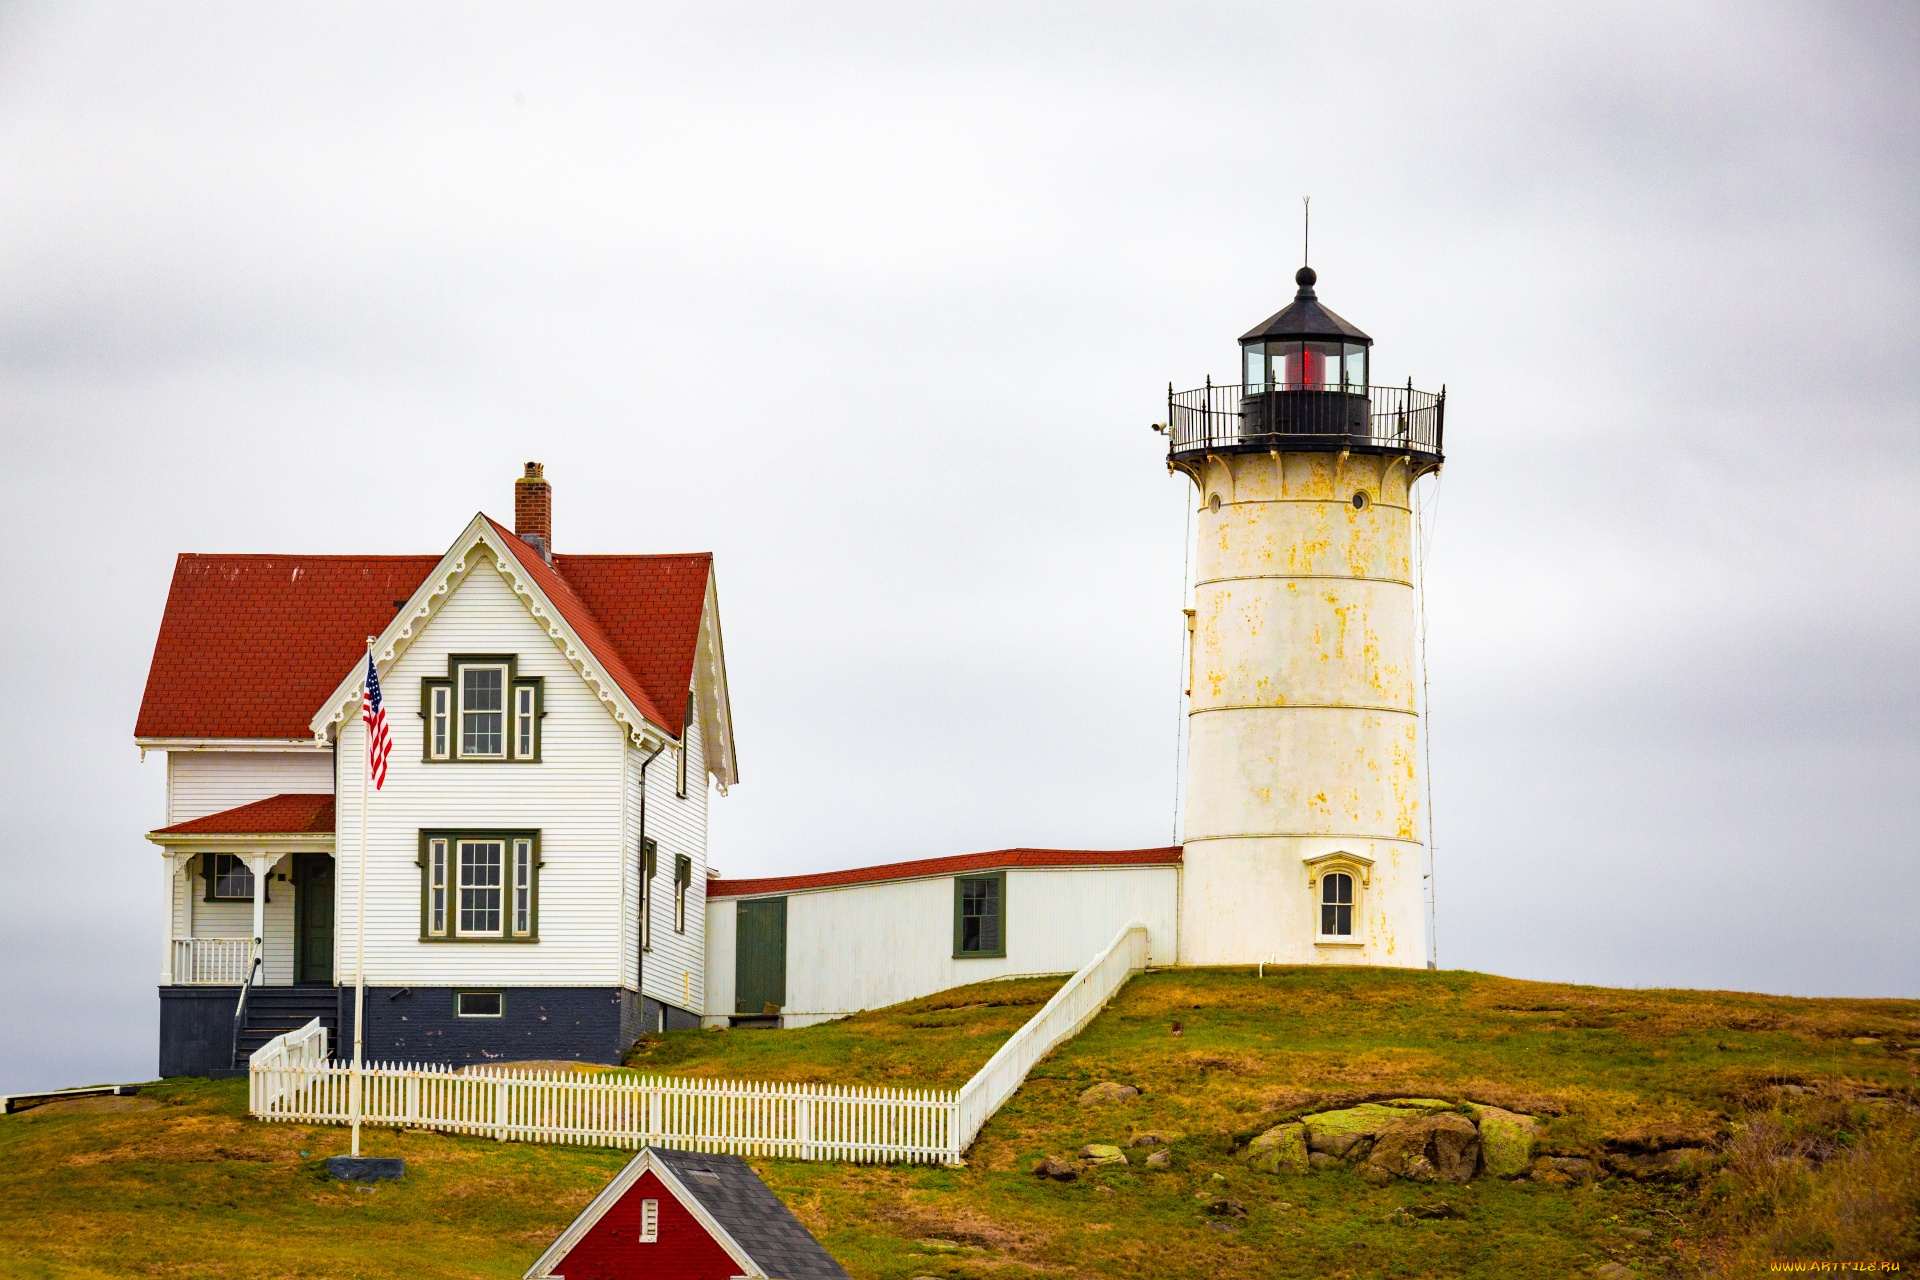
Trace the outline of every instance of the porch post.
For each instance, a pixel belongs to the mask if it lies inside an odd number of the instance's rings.
[[[272,853],[250,852],[245,855],[253,876],[254,888],[252,918],[252,937],[259,948],[261,957],[260,980],[257,985],[265,985],[264,912],[267,874],[277,860],[277,855]]]
[[[176,897],[181,870],[187,858],[175,850],[165,850],[166,873],[164,878],[165,888],[163,937],[163,955],[160,979],[161,986],[172,986],[175,980],[173,965],[174,947],[176,939]]]

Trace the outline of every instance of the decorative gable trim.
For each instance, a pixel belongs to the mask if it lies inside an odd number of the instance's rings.
[[[718,611],[716,572],[709,568],[696,652],[693,683],[696,694],[696,705],[701,721],[707,771],[714,779],[721,795],[725,797],[729,786],[739,781],[724,655]]]
[[[741,1268],[741,1275],[763,1280],[768,1274],[689,1191],[670,1168],[656,1157],[652,1147],[642,1149],[556,1240],[525,1274],[524,1280],[565,1280],[553,1271],[599,1222],[633,1187],[645,1172],[652,1171],[678,1201]]]
[[[1308,871],[1308,886],[1312,889],[1323,872],[1339,869],[1350,870],[1359,876],[1363,888],[1370,885],[1370,874],[1375,860],[1364,856],[1344,851],[1336,851],[1304,859],[1304,864]]]
[[[541,588],[531,578],[482,513],[476,516],[377,639],[373,648],[376,667],[385,676],[470,573],[486,565],[496,571],[615,720],[635,745],[646,750],[669,740],[663,729],[652,724],[601,666]],[[329,746],[346,720],[357,713],[364,690],[364,668],[358,661],[309,723],[316,745]]]

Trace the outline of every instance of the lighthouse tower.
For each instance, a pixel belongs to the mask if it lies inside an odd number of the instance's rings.
[[[1169,466],[1192,479],[1197,491],[1198,539],[1190,641],[1188,751],[1179,958],[1184,964],[1349,963],[1419,967],[1426,963],[1423,788],[1411,492],[1417,478],[1440,467],[1444,395],[1371,384],[1371,338],[1317,301],[1314,270],[1302,267],[1292,303],[1241,338],[1240,380],[1169,395]]]

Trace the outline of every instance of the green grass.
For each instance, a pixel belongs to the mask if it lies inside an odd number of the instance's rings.
[[[1041,1065],[984,1132],[962,1170],[756,1162],[764,1176],[859,1280],[996,1277],[1571,1277],[1618,1258],[1649,1274],[1696,1274],[1709,1263],[1819,1246],[1861,1204],[1899,1204],[1913,1178],[1870,1163],[1920,1149],[1901,1134],[1920,1061],[1920,1001],[1821,1001],[1685,991],[1624,991],[1519,982],[1464,972],[1169,970],[1137,977],[1097,1022]],[[177,1082],[148,1091],[150,1110],[28,1114],[0,1120],[0,1272],[10,1276],[518,1276],[627,1156],[617,1152],[369,1131],[368,1153],[407,1156],[408,1179],[373,1190],[344,1189],[325,1177],[319,1161],[346,1148],[345,1131],[249,1122],[240,1083]],[[1726,1148],[1730,1165],[1698,1185],[1604,1182],[1564,1189],[1480,1179],[1463,1187],[1370,1186],[1344,1170],[1294,1177],[1254,1174],[1234,1158],[1235,1140],[1309,1108],[1394,1095],[1469,1097],[1550,1116],[1544,1146],[1566,1155],[1701,1142]],[[957,1086],[1051,993],[1052,982],[991,983],[800,1032],[688,1032],[649,1037],[631,1059],[645,1069],[697,1075]],[[1152,1129],[1175,1135],[1171,1172],[1112,1166],[1065,1185],[1031,1177],[1035,1160]],[[1741,1156],[1760,1121],[1805,1129],[1778,1159]],[[1445,1199],[1463,1219],[1388,1225],[1390,1210]],[[1079,1092],[1102,1079],[1142,1088],[1129,1102],[1080,1107]],[[1195,1194],[1241,1199],[1249,1217],[1223,1230]],[[1879,1200],[1848,1199],[1847,1179],[1883,1188]],[[1780,1082],[1814,1090],[1782,1103]],[[1846,1101],[1877,1091],[1895,1103]],[[1621,1228],[1653,1230],[1643,1243]]]

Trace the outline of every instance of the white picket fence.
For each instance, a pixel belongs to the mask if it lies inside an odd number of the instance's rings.
[[[984,1124],[1045,1054],[1080,1030],[1147,959],[1147,930],[1136,922],[1072,978],[959,1091],[654,1077],[616,1071],[594,1073],[383,1063],[365,1066],[363,1122],[517,1140],[632,1148],[647,1145],[789,1159],[956,1164]],[[326,1033],[317,1020],[264,1045],[250,1060],[250,1111],[261,1120],[350,1124],[352,1067],[326,1059]]]

